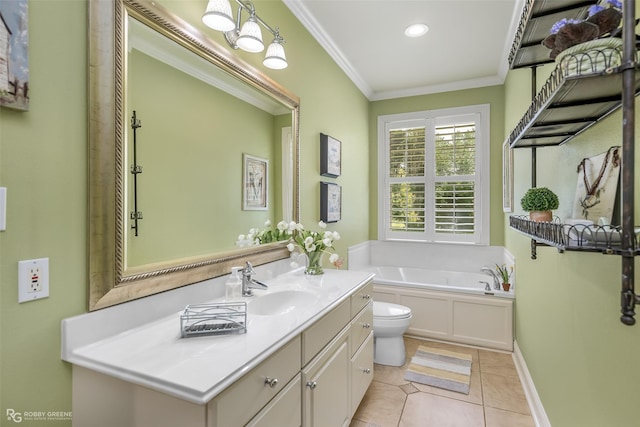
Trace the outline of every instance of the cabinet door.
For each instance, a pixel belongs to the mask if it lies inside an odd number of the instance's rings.
[[[304,402],[303,407],[303,427],[347,426],[350,420],[350,375],[349,328],[345,328],[322,352],[308,364],[303,371]]]
[[[300,427],[302,419],[301,406],[302,393],[301,382],[301,375],[299,374],[255,417],[247,424],[247,427]]]
[[[363,344],[359,349],[352,359],[351,374],[352,381],[351,386],[351,416],[355,413],[363,398],[373,378],[374,373],[373,348],[373,332],[371,332]]]

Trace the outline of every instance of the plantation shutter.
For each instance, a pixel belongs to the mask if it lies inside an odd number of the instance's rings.
[[[475,234],[476,214],[476,201],[475,183],[476,161],[476,128],[475,123],[455,123],[435,127],[435,147],[434,222],[435,233],[454,234]]]
[[[421,112],[396,114],[378,117],[378,176],[378,237],[383,240],[404,240],[430,242],[488,244],[489,230],[489,178],[489,105],[482,105]]]
[[[388,150],[389,160],[389,191],[388,195],[390,199],[388,216],[389,220],[388,228],[393,231],[424,232],[425,226],[425,184],[424,180],[425,168],[425,127],[412,127],[405,129],[394,129],[389,132],[389,146]]]

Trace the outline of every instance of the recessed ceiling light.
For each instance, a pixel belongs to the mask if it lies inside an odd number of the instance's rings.
[[[418,37],[422,36],[427,33],[429,29],[427,25],[423,24],[414,24],[412,25],[411,25],[405,29],[405,35],[409,37]]]

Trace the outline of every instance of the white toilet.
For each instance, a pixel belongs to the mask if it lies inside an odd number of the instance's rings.
[[[402,366],[405,362],[405,347],[403,339],[403,334],[410,324],[412,316],[411,309],[401,305],[383,302],[373,301],[373,308],[374,346],[374,363],[383,365],[394,366]]]

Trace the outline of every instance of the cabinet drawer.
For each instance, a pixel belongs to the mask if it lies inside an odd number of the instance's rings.
[[[301,340],[298,336],[269,358],[253,369],[233,384],[208,404],[210,427],[234,426],[244,425],[256,414],[275,396],[279,393],[300,370],[301,366],[300,362]],[[267,378],[277,379],[277,383],[273,387],[265,383]]]
[[[305,365],[347,325],[351,318],[349,300],[346,300],[329,313],[324,316],[309,328],[302,333],[302,364]]]
[[[373,329],[372,327],[373,323],[373,303],[370,301],[366,307],[362,310],[352,322],[350,330],[351,338],[351,351],[350,355],[353,356],[358,349],[368,336]]]
[[[373,350],[373,333],[371,332],[366,339],[365,343],[361,347],[351,361],[351,416],[355,413],[369,386],[373,378],[374,373]]]
[[[302,410],[301,405],[302,397],[301,374],[298,374],[262,411],[247,424],[247,427],[300,427],[302,420]]]
[[[361,288],[352,295],[350,299],[351,301],[351,316],[353,317],[372,300],[373,292],[373,282],[369,282]]]

